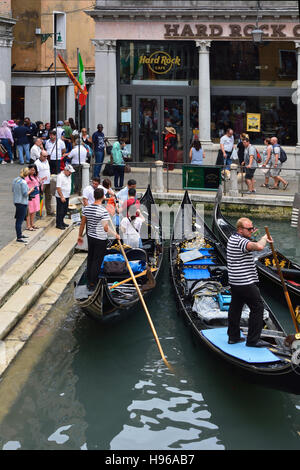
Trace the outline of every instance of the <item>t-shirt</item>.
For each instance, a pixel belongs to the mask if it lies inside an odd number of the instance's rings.
[[[121,214],[125,217],[129,216],[136,215],[136,211],[140,209],[140,201],[135,197],[130,197],[130,198],[123,202],[121,209]]]
[[[229,284],[236,285],[248,285],[259,281],[256,267],[253,254],[252,252],[248,251],[246,247],[250,240],[244,237],[237,233],[233,233],[230,237],[228,241],[227,248],[227,264],[228,270]]]
[[[42,150],[38,145],[34,144],[31,149],[30,152],[30,157],[33,161],[37,161],[35,160],[39,159],[41,151]]]
[[[104,140],[105,138],[104,133],[102,132],[96,131],[92,136],[92,140],[94,145],[94,149],[95,151],[104,150],[105,144]]]
[[[124,243],[132,247],[132,248],[136,248],[139,247],[140,234],[141,226],[142,228],[143,219],[140,217],[136,217],[132,222],[127,218],[129,217],[124,217],[121,222],[120,227],[125,230],[121,232]]]
[[[228,152],[231,152],[233,148],[234,144],[234,136],[228,136],[226,133],[225,135],[221,137],[220,141],[221,142],[219,143],[224,145],[224,150]]]
[[[45,149],[50,157],[51,160],[56,160],[56,159],[60,160],[62,155],[62,150],[65,150],[66,148],[64,143],[61,139],[57,139],[57,158],[56,155],[56,144],[55,140],[53,143],[50,139],[48,139],[45,144]]]
[[[98,205],[99,204],[94,204],[86,206],[82,209],[82,215],[86,217],[87,221],[87,230],[88,236],[94,238],[102,240],[106,240],[108,237],[107,233],[103,227],[103,221],[109,221],[110,217],[108,212],[102,204]]]
[[[94,195],[95,188],[91,185],[88,186],[83,189],[83,191],[82,196],[88,200],[88,205],[92,204],[95,202]],[[100,186],[101,185],[98,185],[98,189]]]
[[[69,158],[71,159],[72,157],[72,162],[71,160],[72,165],[77,164],[79,164],[79,147],[77,144],[77,146],[73,148],[68,157]],[[87,152],[87,151],[84,146],[80,145],[80,164],[84,163],[86,162]]]
[[[46,177],[48,179],[44,180],[43,184],[50,184],[50,168],[48,160],[42,161],[39,159],[38,158],[35,162],[35,164],[37,168],[38,173],[38,177],[41,179],[46,176]]]
[[[59,127],[52,129],[56,131],[57,138],[60,139],[61,139],[61,136],[64,135],[65,130],[64,129],[63,127]]]
[[[278,144],[274,144],[276,145],[272,146],[271,161],[273,165],[276,163],[275,160],[275,155],[278,154],[278,159],[277,164],[279,164],[281,163],[280,158],[280,145]]]
[[[69,198],[71,191],[71,176],[66,176],[66,175],[63,170],[62,172],[57,175],[56,187],[62,188],[61,189],[61,191],[62,193],[65,198]],[[56,190],[55,195],[56,197],[60,197],[57,191]]]
[[[244,155],[245,166],[249,165],[250,160],[250,156],[253,155],[254,159],[253,157],[251,168],[257,168],[258,164],[257,163],[257,154],[256,149],[253,145],[249,145],[249,146],[245,148]]]

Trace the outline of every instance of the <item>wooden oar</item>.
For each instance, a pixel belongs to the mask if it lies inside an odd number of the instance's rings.
[[[108,288],[111,290],[115,288],[132,280],[132,278],[130,277],[111,286]],[[136,275],[135,278],[137,278],[146,275],[147,271],[148,270],[144,270],[144,271]],[[155,272],[158,268],[151,268],[151,272]]]
[[[275,262],[276,263],[277,271],[281,281],[281,283],[283,287],[284,293],[290,312],[295,328],[297,333],[299,333],[299,327],[297,322],[296,317],[290,298],[286,284],[282,274],[280,266],[278,261],[277,254],[275,250],[272,241],[270,244]],[[272,239],[271,238],[268,227],[265,227],[265,229],[268,239]]]
[[[118,240],[119,246],[124,258],[125,259],[128,270],[134,283],[141,302],[145,311],[156,342],[160,353],[162,358],[164,362],[171,371],[173,371],[172,367],[171,366],[167,360],[165,356],[161,346],[154,326],[149,312],[135,277],[133,273],[129,262],[125,253],[125,251],[120,240]]]

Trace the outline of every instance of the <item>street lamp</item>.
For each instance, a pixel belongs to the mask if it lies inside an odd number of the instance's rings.
[[[257,0],[256,11],[257,9],[256,26],[254,30],[253,28],[251,35],[252,33],[253,41],[256,43],[260,43],[262,40],[263,31],[258,27],[258,12],[260,8],[260,2],[261,1]]]

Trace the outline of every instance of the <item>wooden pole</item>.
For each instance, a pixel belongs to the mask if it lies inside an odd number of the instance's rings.
[[[278,260],[276,252],[274,248],[273,243],[270,243],[271,249],[272,249],[273,257],[275,261],[279,277],[280,277],[281,283],[283,287],[284,293],[293,322],[297,333],[299,333],[299,327],[297,322],[296,317],[290,298],[287,288]],[[265,230],[269,240],[271,238],[268,227],[265,227]]]
[[[132,280],[132,278],[131,277],[124,280],[110,286],[109,289],[111,290]],[[135,278],[137,278],[146,275],[147,271],[148,270],[144,270],[144,271],[136,275]],[[151,272],[155,272],[158,268],[151,268]]]

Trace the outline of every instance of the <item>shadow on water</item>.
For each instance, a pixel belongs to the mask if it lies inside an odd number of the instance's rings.
[[[148,449],[217,450],[232,449],[300,449],[300,443],[300,397],[259,386],[233,373],[205,349],[196,345],[189,329],[177,312],[168,270],[168,254],[166,249],[164,265],[154,295],[147,299],[147,305],[164,351],[175,372],[171,373],[162,361],[145,314],[139,305],[126,320],[103,328],[72,306],[72,287],[67,301],[57,308],[64,312],[64,320],[57,324],[50,316],[43,328],[36,333],[2,380],[15,383],[18,374],[22,374],[22,368],[36,352],[40,343],[49,334],[51,339],[40,355],[38,362],[30,372],[16,399],[0,423],[0,448],[41,449],[113,449],[117,450]],[[0,402],[7,392],[4,384],[0,384]]]

